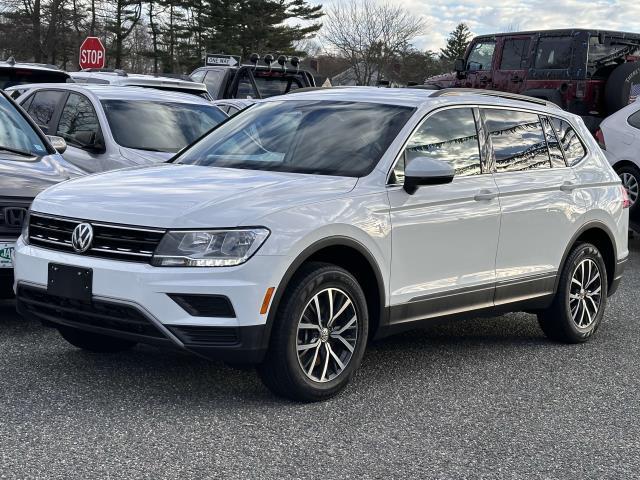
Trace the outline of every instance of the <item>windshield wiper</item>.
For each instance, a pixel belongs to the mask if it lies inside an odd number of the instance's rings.
[[[26,151],[9,147],[4,146],[0,146],[0,151],[4,151],[12,153],[23,156],[33,157],[35,156],[33,153]]]

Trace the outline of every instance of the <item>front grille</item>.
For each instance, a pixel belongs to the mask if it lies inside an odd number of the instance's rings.
[[[227,346],[239,344],[239,338],[237,328],[233,327],[218,327],[196,326],[168,326],[172,333],[176,335],[184,344],[189,346],[193,345],[202,346]]]
[[[164,334],[141,312],[134,307],[117,303],[95,300],[89,302],[59,297],[49,294],[47,290],[20,285],[18,291],[18,302],[25,312],[34,315],[40,319],[53,322],[57,321],[72,325],[97,327],[116,331],[156,338],[166,338]]]
[[[16,238],[20,235],[22,227],[22,222],[26,216],[31,200],[29,199],[17,199],[4,197],[0,197],[0,238],[3,237]]]
[[[132,227],[98,222],[86,221],[92,225],[94,234],[93,241],[90,248],[83,254],[95,257],[149,263],[156,248],[164,235],[164,230],[141,227]],[[30,216],[29,233],[29,239],[30,243],[44,248],[72,253],[76,253],[72,247],[71,240],[73,231],[78,224],[83,223],[81,220],[47,216],[31,212]]]

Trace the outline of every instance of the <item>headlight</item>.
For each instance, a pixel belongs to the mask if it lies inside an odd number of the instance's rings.
[[[153,266],[176,267],[210,267],[233,266],[246,262],[260,247],[269,235],[269,230],[265,228],[214,230],[200,231],[171,231],[165,234],[157,249],[152,260]]]
[[[25,244],[29,244],[29,231],[30,215],[30,211],[28,211],[24,219],[22,224],[22,228],[21,232],[22,240]]]

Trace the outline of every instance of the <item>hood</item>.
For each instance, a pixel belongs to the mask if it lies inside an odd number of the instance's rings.
[[[171,164],[164,164],[143,168],[132,168],[94,175],[70,181],[48,190],[37,197],[33,205],[33,211],[82,219],[163,228],[216,228],[255,224],[262,216],[280,209],[332,198],[351,191],[357,183],[357,178],[339,177]]]
[[[176,154],[171,152],[158,152],[122,147],[120,147],[120,154],[129,161],[131,165],[151,165],[157,163],[164,162],[172,158]]]
[[[33,198],[42,191],[56,184],[86,174],[84,171],[64,160],[60,154],[48,155],[30,160],[20,156],[14,156],[3,152],[0,156],[0,196],[9,196],[27,198]]]

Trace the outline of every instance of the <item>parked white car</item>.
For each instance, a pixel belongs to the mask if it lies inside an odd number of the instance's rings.
[[[640,204],[638,200],[640,193],[640,100],[635,102],[613,114],[604,120],[596,133],[596,137],[608,160],[620,177],[628,193],[631,204],[630,214],[633,220],[637,220]]]
[[[69,162],[88,172],[99,172],[132,166],[152,164],[165,161],[227,118],[226,114],[208,101],[193,95],[134,87],[123,87],[103,85],[63,84],[39,84],[30,86],[17,101],[45,133],[59,136],[65,139],[68,145],[63,157]]]
[[[263,381],[277,394],[304,401],[326,399],[344,388],[361,362],[368,340],[437,320],[517,310],[536,312],[543,331],[554,340],[573,343],[586,341],[601,324],[608,297],[616,291],[627,257],[628,214],[626,192],[581,119],[541,100],[443,90],[436,92],[405,89],[343,88],[317,90],[266,99],[229,119],[168,164],[96,175],[54,186],[36,198],[16,251],[16,283],[19,312],[55,327],[72,345],[92,351],[119,351],[141,342],[173,345],[202,356],[256,364]]]

